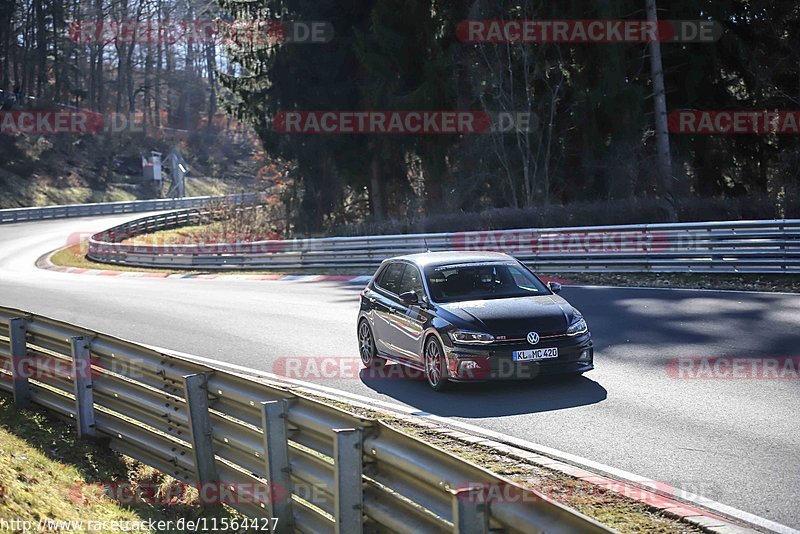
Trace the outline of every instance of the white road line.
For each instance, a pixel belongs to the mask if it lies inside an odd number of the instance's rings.
[[[272,380],[281,384],[287,384],[320,396],[340,401],[345,399],[355,406],[374,410],[376,406],[397,414],[408,415],[426,419],[482,437],[504,443],[558,460],[671,498],[685,501],[747,524],[781,534],[800,534],[800,531],[781,524],[698,495],[687,495],[683,492],[671,492],[668,487],[653,488],[651,479],[546,446],[479,427],[475,425],[431,414],[403,404],[393,403],[312,383],[285,377],[271,373],[160,347],[148,345],[152,349],[204,363],[229,369],[233,371]]]

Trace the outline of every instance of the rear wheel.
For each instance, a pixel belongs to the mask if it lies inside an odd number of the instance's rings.
[[[432,336],[428,340],[425,345],[424,363],[425,375],[430,386],[436,391],[444,391],[449,387],[446,360],[443,349],[437,338]]]
[[[358,331],[359,350],[362,363],[369,368],[381,368],[385,365],[386,360],[377,356],[377,351],[376,346],[370,325],[366,319],[362,319],[359,324]]]

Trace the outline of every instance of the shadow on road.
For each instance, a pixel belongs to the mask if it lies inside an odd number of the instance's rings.
[[[630,289],[605,287],[601,288],[566,288],[562,295],[584,313],[592,331],[596,356],[600,351],[603,360],[622,364],[647,365],[663,369],[665,374],[674,358],[693,357],[732,357],[767,358],[795,356],[800,339],[800,295],[789,295],[765,293],[743,293]],[[625,350],[632,345],[635,350]]]
[[[601,402],[607,398],[607,392],[600,384],[586,377],[542,378],[530,381],[467,383],[453,384],[451,389],[439,394],[430,388],[424,378],[392,378],[371,376],[368,370],[362,368],[360,376],[363,383],[372,390],[417,408],[421,411],[440,416],[474,418],[481,418],[545,412],[593,404]],[[386,376],[395,376],[389,371]]]

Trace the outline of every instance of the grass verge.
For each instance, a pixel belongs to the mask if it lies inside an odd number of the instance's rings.
[[[109,270],[131,272],[147,272],[169,274],[188,274],[199,273],[199,271],[134,267],[122,265],[108,264],[92,261],[86,257],[86,243],[68,246],[58,250],[50,257],[50,261],[55,265],[65,267],[72,267],[86,269],[105,270]]]
[[[0,520],[29,521],[45,527],[31,530],[48,531],[60,530],[51,522],[48,529],[47,521],[85,521],[83,527],[70,530],[89,531],[89,522],[129,522],[129,526],[150,520],[154,522],[184,519],[239,517],[227,507],[203,508],[197,501],[197,494],[192,488],[169,494],[178,496],[167,503],[155,498],[142,503],[124,504],[112,499],[109,494],[97,489],[114,485],[127,488],[168,488],[179,483],[170,477],[127,457],[118,454],[97,443],[76,439],[74,427],[38,409],[22,410],[17,408],[9,394],[0,392]],[[175,528],[163,530],[144,528],[143,532],[183,532]]]
[[[211,221],[205,224],[191,225],[143,234],[123,240],[122,243],[130,245],[145,245],[149,244],[162,245],[190,245],[194,244],[207,245],[219,243],[242,242],[273,240],[280,240],[278,234],[273,231],[259,232],[248,231],[232,228],[230,221]]]

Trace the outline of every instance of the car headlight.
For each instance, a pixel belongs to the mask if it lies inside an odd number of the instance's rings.
[[[582,334],[588,331],[588,326],[583,316],[579,315],[575,315],[572,323],[567,330],[567,335],[573,336],[577,335]]]
[[[465,331],[459,330],[455,330],[449,333],[450,337],[455,343],[468,344],[483,344],[492,343],[494,340],[494,336],[484,333]]]

